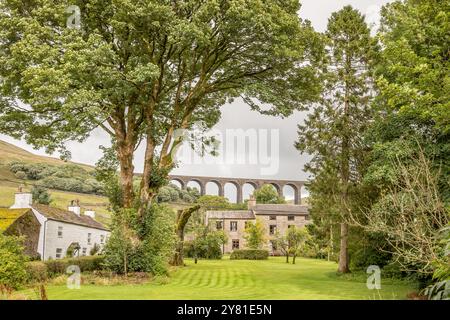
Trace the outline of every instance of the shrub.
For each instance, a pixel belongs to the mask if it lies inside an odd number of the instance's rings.
[[[104,256],[84,256],[86,257],[71,258],[55,260],[49,260],[43,263],[47,266],[47,272],[49,276],[53,276],[61,274],[65,274],[68,267],[72,265],[76,265],[79,266],[81,272],[101,270],[104,268]]]
[[[15,174],[16,178],[23,180],[25,180],[27,178],[27,174],[23,171],[17,171]]]
[[[23,238],[12,236],[5,236],[0,233],[0,286],[12,289],[18,289],[26,280],[27,276],[25,264],[26,260],[26,257],[23,252]]]
[[[268,259],[269,254],[269,250],[251,249],[245,249],[241,250],[234,250],[231,255],[229,259],[236,260],[263,260]]]
[[[189,258],[212,259],[222,259],[222,252],[220,243],[215,242],[213,243],[206,243],[209,241],[202,241],[198,244],[196,249],[194,241],[186,241],[184,244],[184,255]]]
[[[387,253],[369,247],[367,248],[363,248],[358,250],[350,255],[350,270],[355,271],[366,270],[368,266],[372,265],[376,265],[382,267],[386,265],[391,257],[391,255]]]
[[[122,210],[118,212],[114,213],[112,233],[104,249],[106,258],[105,262],[107,267],[111,270],[120,274],[131,272],[149,272],[155,274],[163,274],[167,273],[167,269],[168,261],[173,252],[175,241],[174,225],[175,217],[172,209],[163,205],[153,204],[145,214],[145,220],[143,223],[139,218],[135,209]]]
[[[93,256],[97,255],[100,251],[101,249],[100,247],[96,242],[93,247],[92,247],[90,251],[90,255]]]
[[[47,280],[48,278],[47,266],[44,262],[40,261],[32,261],[34,262],[30,262],[26,263],[27,281],[30,282],[42,282]]]
[[[52,202],[51,197],[47,189],[43,187],[39,186],[33,186],[32,190],[32,194],[33,200],[37,203],[41,204],[48,205]]]

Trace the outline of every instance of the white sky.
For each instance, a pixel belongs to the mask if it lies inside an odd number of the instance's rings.
[[[261,149],[251,152],[251,148],[237,152],[237,157],[252,154],[257,157],[257,163],[252,163],[247,159],[243,164],[227,162],[220,164],[217,159],[206,159],[201,163],[182,164],[172,172],[178,174],[206,176],[240,177],[273,179],[306,180],[308,175],[303,172],[303,167],[308,158],[299,154],[293,145],[297,138],[297,125],[303,121],[306,112],[297,112],[287,119],[264,116],[252,111],[240,101],[236,100],[233,104],[222,106],[222,118],[215,128],[225,135],[226,129],[240,129],[253,131],[264,130],[268,133],[268,138],[272,137],[271,133],[279,135],[279,152],[270,150],[267,154],[275,156],[261,164]],[[375,23],[379,20],[379,8],[392,0],[303,0],[300,16],[311,21],[315,29],[322,32],[326,29],[328,18],[332,12],[336,11],[349,4],[358,9],[366,16],[366,22]],[[101,131],[97,129],[85,143],[70,142],[68,147],[72,153],[72,161],[94,165],[102,155],[98,145],[109,145],[109,137]],[[44,150],[35,150],[23,141],[18,141],[4,135],[0,135],[1,139],[38,154],[45,155]],[[143,148],[139,148],[136,155],[136,171],[142,171]],[[233,192],[227,187],[225,191],[227,196],[234,198]],[[207,192],[216,193],[215,187],[208,185]],[[264,172],[263,167],[267,167],[271,164],[274,169]],[[248,188],[244,188],[245,198],[252,191]],[[292,198],[291,190],[286,190],[286,198]]]

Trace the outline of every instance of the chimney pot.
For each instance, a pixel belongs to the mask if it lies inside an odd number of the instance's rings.
[[[248,207],[249,210],[254,207],[256,206],[256,197],[255,199],[254,195],[251,195],[247,203]]]

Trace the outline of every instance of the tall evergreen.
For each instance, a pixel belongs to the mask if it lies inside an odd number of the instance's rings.
[[[296,145],[299,151],[312,155],[312,159],[304,168],[313,175],[309,186],[311,197],[312,213],[315,221],[321,221],[326,226],[330,227],[334,224],[340,223],[340,246],[338,271],[344,273],[349,272],[348,241],[349,228],[347,218],[353,207],[352,192],[360,181],[363,156],[366,148],[361,133],[365,131],[371,117],[370,104],[373,92],[372,79],[370,75],[370,67],[373,56],[373,44],[369,29],[362,14],[350,6],[346,6],[340,11],[333,13],[329,20],[326,33],[327,49],[327,62],[324,74],[325,88],[322,93],[321,102],[313,107],[304,124],[299,126],[299,139]]]

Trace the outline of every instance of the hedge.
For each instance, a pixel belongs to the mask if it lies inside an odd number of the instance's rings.
[[[238,260],[244,260],[242,259],[249,260],[263,260],[268,259],[269,254],[269,250],[250,249],[246,249],[244,250],[234,250],[231,255],[229,259]]]
[[[86,257],[72,258],[63,259],[55,260],[49,260],[44,262],[40,261],[27,262],[26,267],[30,282],[37,282],[44,281],[50,277],[65,274],[68,267],[72,265],[76,265],[80,267],[80,272],[86,272],[100,270],[104,270],[103,264],[104,260],[104,256],[84,256]]]

